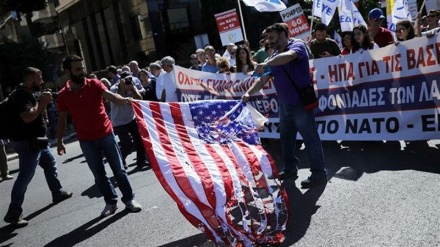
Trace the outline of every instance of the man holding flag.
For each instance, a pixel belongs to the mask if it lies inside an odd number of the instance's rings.
[[[279,103],[280,121],[280,137],[282,148],[282,157],[285,166],[284,170],[279,173],[279,179],[282,180],[289,178],[297,179],[297,165],[299,161],[295,154],[296,136],[299,131],[305,143],[311,165],[311,176],[300,183],[304,189],[327,183],[327,176],[325,168],[322,144],[316,126],[315,117],[313,111],[306,111],[300,100],[299,93],[296,88],[303,88],[309,85],[311,78],[309,64],[309,58],[306,46],[303,41],[295,39],[289,39],[288,28],[285,23],[276,23],[266,28],[267,39],[270,46],[274,48],[275,52],[266,62],[258,64],[256,70],[259,73],[263,73],[266,66],[271,68],[270,74],[264,75],[256,81],[242,97],[243,101],[248,101],[250,96],[260,90],[268,81],[270,77],[274,76],[274,83],[277,93]],[[295,83],[296,87],[291,84]]]

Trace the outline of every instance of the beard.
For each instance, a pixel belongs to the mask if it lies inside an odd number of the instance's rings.
[[[84,84],[85,80],[85,75],[83,74],[79,74],[81,75],[77,76],[72,73],[71,72],[70,78],[73,83],[78,84]]]
[[[31,89],[34,93],[35,92],[41,91],[42,87],[42,85],[39,85],[35,83],[33,83],[32,87],[31,85]]]

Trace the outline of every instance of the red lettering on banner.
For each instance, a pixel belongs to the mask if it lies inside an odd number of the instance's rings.
[[[427,45],[426,47],[419,47],[418,50],[414,49],[408,49],[406,53],[407,62],[408,66],[408,69],[412,69],[422,67],[430,66],[439,64],[440,58],[440,43],[436,43],[434,47],[434,44]],[[435,52],[436,54],[433,53]]]
[[[401,68],[400,62],[401,54],[394,54],[396,55],[392,55],[383,57],[383,61],[385,62],[386,67],[386,73],[398,71],[402,71],[402,66]]]
[[[346,63],[330,65],[328,66],[329,82],[331,83],[341,81],[347,81],[351,79],[353,80],[355,79],[353,67],[353,63],[351,62],[346,64]]]

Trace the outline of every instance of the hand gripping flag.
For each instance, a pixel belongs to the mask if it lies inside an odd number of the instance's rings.
[[[255,7],[257,11],[262,12],[278,12],[283,10],[286,9],[286,6],[283,1],[279,0],[244,0],[242,1],[246,4],[244,5]]]
[[[189,222],[202,231],[216,244],[231,246],[254,246],[262,244],[280,244],[284,239],[284,232],[288,218],[288,202],[286,193],[277,180],[272,178],[277,172],[273,159],[260,146],[256,128],[248,107],[242,101],[217,101],[204,101],[167,103],[143,101],[133,101],[133,106],[140,132],[154,172],[164,188],[177,204],[179,209]]]

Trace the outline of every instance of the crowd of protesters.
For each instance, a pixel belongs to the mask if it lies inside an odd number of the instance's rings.
[[[305,139],[311,162],[311,176],[302,182],[303,187],[312,187],[327,181],[321,142],[315,128],[309,128],[316,125],[312,112],[304,112],[302,107],[296,107],[299,103],[298,92],[288,82],[291,75],[283,68],[289,68],[292,73],[299,73],[304,80],[310,77],[308,66],[308,59],[360,53],[364,51],[402,42],[418,36],[431,36],[440,30],[439,20],[440,15],[438,10],[430,10],[423,18],[419,12],[416,22],[401,19],[396,23],[395,36],[383,25],[385,17],[381,9],[375,8],[368,13],[368,26],[358,25],[351,31],[341,33],[342,45],[329,37],[327,27],[321,23],[315,24],[313,32],[314,38],[307,44],[301,41],[289,38],[288,28],[285,24],[277,23],[268,27],[263,31],[258,50],[252,51],[247,40],[240,45],[229,43],[221,56],[212,45],[197,49],[189,58],[190,69],[213,73],[240,73],[251,75],[255,72],[261,73],[265,67],[274,67],[272,74],[259,78],[243,97],[246,102],[250,95],[262,88],[270,77],[285,84],[275,84],[281,105],[280,114],[280,122],[282,150],[285,167],[278,175],[280,180],[297,177],[297,166],[298,160],[295,154],[295,137],[298,130]],[[167,102],[174,102],[178,101],[175,77],[175,61],[173,57],[167,56],[142,68],[134,60],[120,67],[113,65],[107,66],[107,77],[98,79],[94,73],[87,77],[82,58],[75,56],[69,56],[64,60],[63,67],[69,79],[59,93],[58,102],[57,150],[59,155],[65,154],[63,135],[69,115],[73,118],[79,141],[89,167],[95,178],[95,182],[103,195],[106,205],[100,216],[108,216],[117,210],[117,195],[113,185],[106,175],[102,155],[106,157],[123,195],[122,199],[127,209],[136,212],[141,210],[141,205],[134,200],[134,194],[127,176],[127,157],[134,149],[136,153],[136,164],[139,169],[148,166],[149,160],[142,143],[131,104],[132,99]],[[26,226],[28,221],[23,220],[21,207],[26,189],[34,174],[37,163],[43,168],[55,204],[71,197],[72,193],[64,190],[56,177],[56,163],[47,143],[32,143],[27,136],[18,135],[11,138],[19,156],[20,171],[13,187],[10,207],[4,220],[17,227]],[[48,116],[45,108],[53,100],[50,92],[37,97],[35,94],[42,89],[41,71],[30,67],[25,70],[23,82],[15,93],[21,93],[22,98],[16,107],[21,124],[21,135],[26,134],[36,138],[45,136],[44,129]],[[2,180],[14,179],[8,172],[5,148],[7,140],[0,140],[0,173]],[[297,61],[302,62],[302,72],[292,63]],[[119,145],[116,141],[115,135],[119,138]],[[290,91],[290,97],[284,93]],[[31,145],[34,149],[29,152]]]

